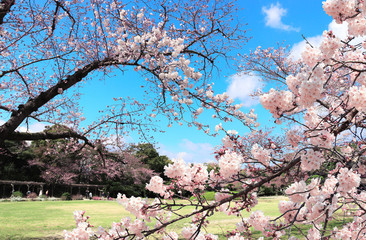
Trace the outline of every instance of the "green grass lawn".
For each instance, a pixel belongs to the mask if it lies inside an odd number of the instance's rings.
[[[75,227],[75,223],[73,215],[73,210],[85,210],[95,226],[108,226],[114,221],[119,221],[121,217],[129,214],[118,203],[110,201],[55,201],[35,202],[30,201],[26,202],[0,202],[0,239],[18,239],[41,238],[50,239],[50,237],[55,237],[62,238],[64,229],[71,230]]]
[[[30,201],[26,202],[0,202],[0,239],[49,239],[62,238],[64,229],[68,230],[72,230],[75,226],[73,215],[73,210],[85,210],[87,215],[90,216],[90,223],[97,227],[102,226],[108,228],[113,221],[119,221],[122,216],[131,216],[124,208],[114,201],[95,201],[56,201],[34,202]],[[209,218],[210,223],[207,229],[208,232],[219,235],[223,239],[225,233],[234,229],[236,224],[240,219],[234,216],[228,216],[219,212]],[[259,199],[259,203],[253,210],[262,210],[266,215],[275,216],[279,215],[278,208],[278,201],[286,199],[283,197],[263,197]],[[182,227],[189,224],[190,219],[186,219],[170,226],[167,231],[176,231],[180,234]],[[194,207],[190,207],[179,212],[182,214],[186,214],[192,211]],[[309,227],[305,226],[301,228],[306,231]],[[250,214],[243,211],[243,213],[246,217]],[[254,234],[259,237],[261,233]]]

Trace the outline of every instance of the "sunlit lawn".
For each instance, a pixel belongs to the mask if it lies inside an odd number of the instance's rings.
[[[4,202],[0,203],[0,239],[24,239],[45,237],[47,239],[52,236],[62,238],[64,229],[70,230],[75,227],[75,222],[73,216],[73,211],[82,209],[86,211],[95,226],[108,226],[114,221],[118,221],[122,216],[128,214],[124,209],[115,202],[107,201],[56,201],[34,202]]]
[[[73,211],[82,209],[86,211],[87,215],[90,216],[90,223],[97,227],[100,226],[106,227],[110,226],[113,221],[119,221],[122,216],[132,216],[119,205],[115,202],[111,201],[59,201],[53,202],[49,201],[41,202],[0,202],[0,239],[38,239],[42,238],[47,239],[58,238],[62,238],[64,229],[71,230],[76,226],[73,217]],[[220,235],[220,238],[229,231],[235,229],[235,223],[239,221],[238,217],[228,216],[220,212],[209,218],[210,224],[206,231],[211,233]],[[283,197],[267,197],[259,199],[259,203],[254,210],[262,210],[266,215],[275,216],[279,214],[278,209],[278,201],[286,199]],[[168,231],[175,231],[180,232],[182,227],[189,224],[189,218],[174,224],[168,228]],[[193,210],[192,207],[181,211],[180,214],[187,214]],[[243,212],[244,216],[249,216],[249,213]],[[306,232],[307,226],[301,228]],[[257,232],[256,236],[261,236]]]

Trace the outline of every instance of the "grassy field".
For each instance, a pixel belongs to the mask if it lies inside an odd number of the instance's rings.
[[[129,214],[124,209],[115,202],[105,201],[56,201],[34,202],[30,201],[28,202],[4,202],[0,203],[0,239],[23,239],[40,238],[49,239],[52,237],[62,238],[64,229],[71,230],[75,227],[75,222],[73,216],[73,211],[84,209],[93,221],[94,226],[108,226],[114,221],[118,221],[123,216]]]
[[[97,227],[100,226],[106,227],[110,226],[113,221],[119,221],[122,216],[132,216],[119,205],[115,202],[109,201],[95,201],[59,201],[53,202],[49,201],[41,202],[0,202],[0,239],[53,239],[62,238],[64,229],[71,230],[76,226],[73,217],[73,210],[85,210],[87,215],[90,216],[90,223]],[[240,220],[233,216],[228,216],[222,213],[218,213],[209,218],[210,224],[207,231],[222,236],[227,232],[235,228],[235,223]],[[284,197],[265,197],[259,199],[259,203],[254,210],[262,210],[266,215],[275,216],[279,214],[277,205],[279,201],[285,199]],[[189,218],[171,226],[167,229],[179,232],[184,225],[189,224]],[[187,208],[180,213],[184,214],[191,212],[194,208]],[[305,226],[301,228],[305,231],[309,227]],[[244,212],[247,217],[249,213]],[[259,237],[259,233],[255,234]]]

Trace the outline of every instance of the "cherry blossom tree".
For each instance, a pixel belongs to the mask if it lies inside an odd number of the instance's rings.
[[[209,133],[209,127],[198,121],[198,115],[205,109],[211,109],[219,120],[230,121],[233,116],[248,125],[253,124],[253,120],[245,114],[239,111],[239,105],[232,105],[233,101],[226,95],[214,94],[211,85],[207,83],[212,71],[216,71],[218,59],[224,61],[230,58],[230,50],[234,47],[240,46],[246,41],[245,32],[239,23],[235,25],[232,20],[235,7],[232,2],[212,1],[133,1],[129,2],[113,0],[67,1],[56,0],[36,1],[17,1],[3,0],[1,5],[0,24],[1,30],[0,117],[6,121],[0,126],[0,143],[5,140],[30,140],[72,138],[82,141],[87,145],[94,147],[112,139],[116,142],[130,131],[138,131],[145,139],[149,140],[148,130],[156,130],[153,120],[157,114],[167,116],[169,126],[175,122],[197,127]],[[95,78],[100,78],[108,81],[108,77],[124,71],[131,67],[145,78],[147,91],[146,102],[140,102],[132,97],[122,96],[114,99],[114,104],[101,111],[102,116],[87,126],[79,124],[84,120],[78,101],[83,83]],[[16,129],[22,124],[28,124],[33,121],[68,126],[68,130],[64,132],[21,132]]]
[[[63,139],[61,140],[44,140],[32,141],[30,148],[32,151],[32,157],[28,162],[29,166],[36,166],[40,171],[40,177],[48,183],[55,184],[88,183],[97,183],[104,182],[108,180],[131,179],[132,183],[140,184],[145,183],[153,176],[153,171],[138,158],[134,156],[132,152],[125,150],[121,152],[116,151],[112,152],[105,149],[102,150],[103,160],[97,151],[74,140]]]
[[[278,124],[285,124],[288,129],[283,137],[275,138],[255,129],[248,134],[241,137],[236,130],[226,130],[219,124],[215,130],[226,132],[222,145],[217,152],[218,167],[208,172],[207,167],[201,164],[187,164],[181,159],[175,160],[165,168],[165,175],[171,179],[171,183],[167,185],[159,175],[152,178],[145,188],[161,196],[150,202],[145,199],[120,195],[118,200],[136,219],[124,218],[109,229],[93,230],[83,212],[74,212],[77,226],[72,232],[65,232],[65,239],[96,237],[102,239],[141,239],[152,235],[162,239],[178,239],[179,235],[186,239],[218,239],[218,237],[205,231],[205,226],[209,224],[208,217],[219,211],[232,215],[238,216],[239,221],[233,234],[229,239],[252,239],[250,226],[259,231],[269,239],[298,239],[290,234],[296,231],[306,239],[366,239],[366,192],[360,188],[361,176],[366,173],[365,156],[366,146],[364,134],[365,123],[366,79],[365,42],[366,28],[366,3],[360,0],[328,0],[323,3],[324,11],[338,23],[348,24],[348,38],[339,40],[332,32],[325,31],[320,46],[315,48],[310,41],[297,62],[291,59],[286,48],[281,47],[266,49],[258,48],[244,59],[240,70],[257,74],[269,82],[276,82],[275,87],[264,93],[259,93],[261,105],[270,111]],[[271,218],[260,211],[251,210],[258,202],[255,189],[265,184],[272,183],[279,184],[286,174],[291,181],[285,191],[288,200],[279,202],[280,216]],[[185,218],[191,218],[191,225],[183,227],[179,232],[169,232],[166,227]],[[186,204],[174,200],[182,190],[188,191],[195,196],[195,201],[187,200]],[[207,185],[217,190],[214,201],[207,201],[203,194]],[[343,214],[352,216],[348,221],[341,221],[337,227],[331,227],[331,221]],[[238,192],[232,192],[224,187],[235,181],[242,183],[242,189]],[[186,215],[179,214],[179,209],[194,206],[194,210]],[[252,212],[248,218],[242,217],[242,209]],[[310,230],[305,231],[300,225],[310,225]],[[154,219],[154,227],[146,224]],[[321,173],[323,178],[316,177]]]

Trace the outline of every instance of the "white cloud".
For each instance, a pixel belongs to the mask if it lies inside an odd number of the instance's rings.
[[[343,24],[338,24],[333,20],[328,26],[328,31],[332,31],[333,34],[337,37],[342,40],[345,40],[348,36],[348,23],[346,22],[341,23]],[[293,60],[297,60],[301,58],[301,54],[305,49],[307,45],[307,44],[305,40],[302,41],[293,45],[290,56]],[[318,35],[311,37],[307,38],[307,41],[314,47],[319,47],[323,39],[323,35]],[[356,45],[354,44],[356,44],[360,43],[366,39],[364,38],[358,37],[354,39],[349,43]]]
[[[273,4],[268,8],[264,6],[262,7],[262,11],[265,15],[265,25],[271,27],[271,28],[280,29],[288,31],[294,31],[298,32],[300,29],[291,26],[283,23],[282,21],[282,17],[283,17],[287,14],[287,10],[281,7],[280,3],[278,1],[276,5]]]
[[[290,58],[292,58],[294,60],[298,60],[301,58],[301,54],[306,48],[307,44],[305,40],[304,40],[300,42],[293,45],[293,46],[291,49]],[[314,47],[319,47],[323,37],[320,35],[316,36],[307,38],[307,41]]]
[[[332,31],[334,35],[342,40],[347,40],[348,34],[348,22],[344,22],[341,24],[337,24],[334,20],[328,25],[329,31]],[[365,37],[355,37],[350,43],[350,44],[356,45],[364,41],[365,41]]]
[[[126,145],[127,147],[129,143],[135,143],[135,142],[132,137],[128,136],[130,135],[119,136],[115,134],[112,134],[102,139],[103,144],[111,151],[119,151],[125,149]]]
[[[34,123],[30,123],[27,127],[27,125],[23,124],[16,129],[17,131],[24,132],[31,132],[29,133],[42,132],[45,128],[45,127],[49,125],[49,124],[42,123],[38,122],[32,122]],[[0,119],[0,126],[4,124],[6,121],[2,119]]]
[[[336,23],[334,20],[328,25],[328,29],[333,32],[333,34],[337,37],[341,39],[345,39],[347,37],[348,33],[348,22],[344,22],[341,24]]]
[[[41,123],[37,122],[27,125],[29,126],[22,124],[24,125],[19,126],[16,130],[22,132],[28,132],[33,133],[38,132],[42,132],[48,124]],[[0,126],[3,125],[6,121],[2,119],[0,119]]]
[[[39,132],[43,131],[47,125],[43,123],[39,123],[37,122],[29,125],[27,129],[27,127],[23,125],[18,127],[16,130],[22,132],[31,132],[29,133]],[[0,126],[4,124],[6,121],[2,119],[0,119]],[[25,141],[28,146],[31,144],[31,141]]]
[[[255,75],[251,75],[238,73],[229,77],[228,82],[229,80],[229,85],[226,91],[229,96],[234,99],[239,99],[243,105],[243,106],[248,107],[258,104],[259,102],[258,98],[250,96],[251,94],[257,90],[261,89],[263,87],[263,83],[261,81],[260,77],[259,77]]]
[[[21,132],[31,132],[29,133],[42,132],[44,130],[47,125],[48,124],[40,123],[36,122],[38,123],[33,123],[28,126],[24,125],[18,127],[17,130]]]
[[[166,146],[161,144],[159,146],[158,150],[159,154],[168,156],[171,159],[175,158],[173,159],[182,158],[185,162],[194,163],[198,163],[213,162],[215,158],[214,157],[213,152],[214,154],[214,147],[209,143],[196,143],[191,141],[187,139],[182,139],[180,143],[179,144],[179,151],[175,152],[168,150]]]

